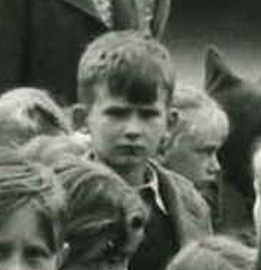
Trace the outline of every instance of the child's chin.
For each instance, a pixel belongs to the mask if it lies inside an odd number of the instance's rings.
[[[123,156],[116,157],[109,163],[119,166],[129,167],[130,166],[136,166],[144,164],[146,162],[146,158],[143,156],[130,155],[126,156],[122,155]]]

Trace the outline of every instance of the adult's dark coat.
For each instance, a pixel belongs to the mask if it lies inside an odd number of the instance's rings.
[[[105,25],[99,13],[94,4],[93,0],[0,0],[0,93],[5,91],[10,88],[20,86],[30,86],[44,88],[48,89],[61,104],[70,104],[76,101],[76,75],[79,58],[87,44],[100,35],[110,30],[135,29],[144,29],[144,19],[146,15],[139,9],[137,5],[141,1],[133,0],[111,0],[111,18],[112,22],[111,26]],[[152,12],[151,30],[153,35],[157,37],[161,35],[168,17],[170,6],[170,0],[155,0]],[[144,6],[148,5],[150,1],[144,0]]]
[[[0,0],[0,93],[5,91],[9,88],[19,86],[31,86],[45,88],[51,91],[60,103],[67,104],[76,101],[76,71],[79,58],[87,43],[91,42],[94,38],[108,30],[108,29],[99,16],[92,1],[90,0]]]

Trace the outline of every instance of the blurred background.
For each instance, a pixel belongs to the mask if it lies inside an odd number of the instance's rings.
[[[204,74],[204,53],[205,49],[208,44],[215,44],[226,57],[228,63],[237,74],[252,81],[258,81],[261,77],[261,0],[176,0],[172,0],[172,4],[171,13],[163,39],[164,43],[170,48],[172,53],[177,76],[177,83],[199,87],[203,86],[202,85]]]

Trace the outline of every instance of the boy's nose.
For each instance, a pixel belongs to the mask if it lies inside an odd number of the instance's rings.
[[[216,174],[220,172],[221,168],[220,164],[216,155],[213,155],[210,166],[209,171],[212,174]]]
[[[141,134],[142,130],[142,124],[140,120],[136,117],[134,116],[127,120],[126,119],[125,128],[125,135],[131,139],[134,140],[138,138]]]
[[[9,259],[9,260],[6,264],[4,269],[7,270],[30,270],[23,262],[19,256],[13,256],[13,257]]]

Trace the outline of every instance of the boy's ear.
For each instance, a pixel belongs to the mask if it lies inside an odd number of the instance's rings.
[[[63,265],[69,255],[70,251],[70,247],[68,243],[64,243],[62,247],[58,253],[57,256],[56,265],[56,269],[60,269]]]
[[[177,109],[172,107],[172,108],[169,109],[167,119],[168,117],[167,122],[167,127],[168,131],[169,131],[173,132],[175,128],[179,118],[178,111]]]
[[[158,150],[158,159],[163,158],[168,147],[171,145],[173,137],[175,136],[176,132],[175,132],[179,117],[178,114],[178,110],[175,108],[170,108],[168,112],[167,119],[167,129],[165,133],[161,139]]]
[[[165,135],[165,144],[167,145],[171,143],[173,139],[176,135],[177,125],[179,121],[179,114],[177,109],[175,108],[170,108],[168,114],[167,131]]]
[[[72,106],[71,116],[71,120],[72,124],[74,130],[78,130],[85,126],[86,119],[87,115],[87,111],[85,106],[82,104],[76,104]]]

